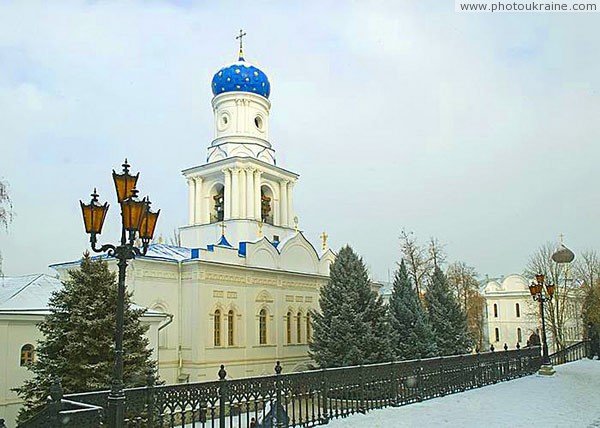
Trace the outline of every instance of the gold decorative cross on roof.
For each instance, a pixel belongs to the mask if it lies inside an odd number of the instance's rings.
[[[324,230],[320,237],[322,241],[322,247],[323,251],[327,250],[327,240],[328,236]]]
[[[261,237],[263,236],[262,228],[263,224],[262,220],[258,222],[258,236]]]
[[[219,226],[221,229],[222,236],[224,236],[225,232],[225,228],[227,227],[223,221]]]
[[[563,244],[564,234],[563,236],[562,232],[559,236],[559,241],[562,246]]]
[[[240,28],[239,35],[235,37],[237,38],[235,39],[239,39],[240,44],[239,53],[239,59],[243,59],[243,37],[247,35],[248,34],[241,29]]]

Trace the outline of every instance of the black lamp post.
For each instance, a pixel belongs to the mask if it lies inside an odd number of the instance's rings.
[[[154,212],[150,210],[150,202],[148,198],[138,199],[135,187],[140,173],[134,176],[129,174],[129,165],[125,159],[122,174],[117,174],[114,170],[112,174],[121,211],[122,225],[120,245],[107,244],[97,247],[97,237],[100,233],[109,207],[108,203],[98,204],[98,195],[94,189],[91,202],[87,205],[80,201],[86,232],[90,234],[91,249],[96,252],[106,253],[110,256],[116,258],[119,272],[118,277],[118,287],[115,339],[114,364],[111,389],[108,398],[108,426],[118,428],[122,427],[124,420],[125,396],[123,392],[123,341],[124,319],[125,279],[128,260],[133,259],[139,255],[145,255],[153,235],[160,211]],[[141,249],[135,246],[136,237],[140,239],[142,244]]]
[[[541,374],[550,375],[555,374],[549,357],[545,323],[544,302],[551,302],[555,289],[555,285],[551,284],[546,284],[544,293],[544,282],[545,276],[542,274],[537,274],[534,282],[533,280],[529,286],[530,293],[534,300],[539,302],[540,311],[542,323],[542,366],[539,372]]]

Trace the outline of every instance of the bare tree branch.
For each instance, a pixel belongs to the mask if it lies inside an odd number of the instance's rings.
[[[416,290],[419,296],[424,286],[423,282],[427,274],[430,273],[431,267],[430,261],[424,248],[418,244],[415,236],[413,232],[407,232],[404,228],[400,235],[402,255],[407,267],[408,272],[414,283]]]

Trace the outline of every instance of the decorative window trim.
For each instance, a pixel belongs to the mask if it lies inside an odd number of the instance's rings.
[[[259,312],[259,345],[268,345],[268,314],[267,310],[263,308]]]
[[[20,366],[22,367],[26,367],[34,363],[35,361],[35,347],[31,344],[26,344],[21,347],[20,354]]]
[[[235,346],[235,313],[233,310],[229,310],[227,316],[227,324],[228,330],[227,332],[228,336],[227,345],[230,346]]]
[[[218,347],[222,346],[221,343],[221,312],[218,308],[214,313],[213,318],[213,343],[214,347]]]

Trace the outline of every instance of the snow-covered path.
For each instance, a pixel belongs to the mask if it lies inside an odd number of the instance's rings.
[[[347,428],[432,427],[556,427],[583,428],[600,427],[600,361],[587,359],[555,367],[557,372],[552,378],[535,375],[443,397],[401,407],[376,410],[369,413],[331,421],[327,428]]]

